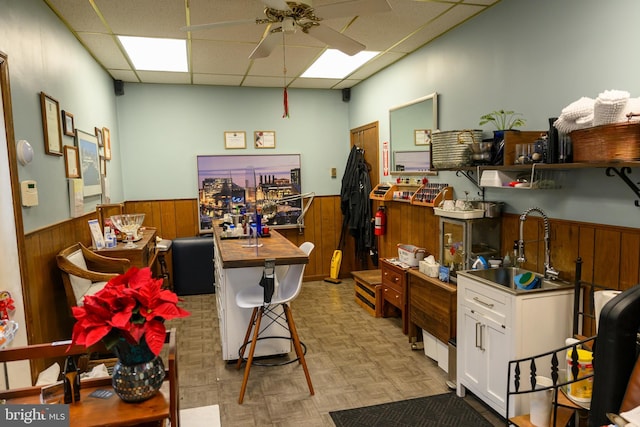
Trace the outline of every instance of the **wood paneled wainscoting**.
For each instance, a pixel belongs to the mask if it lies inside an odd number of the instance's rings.
[[[96,213],[92,212],[25,234],[27,275],[24,279],[24,293],[28,340],[33,344],[69,339],[73,322],[67,306],[61,277],[54,258],[60,250],[78,241],[88,245],[91,241],[87,221],[96,217]],[[561,273],[561,279],[570,280],[574,278],[575,260],[579,255],[583,260],[583,280],[618,289],[626,289],[640,282],[640,229],[551,219],[551,257],[553,264]],[[330,275],[330,264],[333,252],[338,247],[342,222],[339,196],[316,196],[305,218],[305,226],[301,232],[298,228],[281,230],[282,234],[297,245],[311,240],[316,246],[305,272],[305,280],[321,280]],[[387,203],[387,233],[378,239],[379,257],[397,257],[397,243],[411,244],[424,247],[438,258],[438,217],[434,215],[432,209],[398,202]],[[125,202],[125,212],[146,213],[144,225],[157,228],[157,235],[167,239],[198,235],[198,208],[196,199],[178,199],[174,200],[133,201]],[[524,231],[526,244],[527,264],[523,267],[540,272],[544,261],[543,224],[538,216],[530,216],[525,223]],[[504,214],[502,224],[502,253],[512,250],[514,240],[518,238],[519,214]],[[350,277],[350,271],[361,270],[355,258],[353,238],[348,235],[343,251],[340,278]],[[32,372],[39,372],[45,366],[32,366]]]

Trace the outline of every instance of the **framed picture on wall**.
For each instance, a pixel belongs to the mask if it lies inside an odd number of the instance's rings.
[[[102,131],[102,137],[104,149],[104,158],[107,160],[111,160],[112,156],[111,152],[112,144],[109,128],[103,126]]]
[[[76,146],[79,152],[81,176],[83,183],[83,193],[84,197],[102,194],[99,148],[96,136],[82,131],[76,130]]]
[[[106,160],[102,155],[100,158],[100,173],[102,176],[106,176],[107,175]]]
[[[68,111],[63,110],[62,112],[63,122],[63,126],[64,134],[67,136],[75,136],[75,133],[74,118],[73,114],[68,112]]]
[[[275,131],[254,131],[254,140],[255,148],[275,148]]]
[[[77,147],[66,145],[64,147],[65,173],[66,178],[80,178],[80,171],[78,150]]]
[[[431,129],[417,129],[415,130],[414,131],[414,136],[415,145],[429,145],[431,142]]]
[[[242,149],[246,148],[246,135],[244,131],[224,131],[224,137],[225,149]]]
[[[95,134],[98,142],[99,147],[103,147],[104,146],[103,137],[102,128],[96,127],[94,127]]]
[[[302,214],[303,206],[302,199],[295,196],[301,196],[301,162],[299,154],[269,154],[265,155],[197,155],[198,191],[200,222],[200,233],[210,232],[216,221],[238,212],[241,206],[248,212],[255,212],[258,205],[262,208],[264,224],[274,228],[296,228],[298,217]]]
[[[40,95],[43,126],[45,149],[46,154],[62,156],[62,137],[61,114],[58,101],[41,91]]]

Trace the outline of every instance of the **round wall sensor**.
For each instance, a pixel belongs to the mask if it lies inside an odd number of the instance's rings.
[[[19,161],[23,166],[29,164],[33,159],[34,154],[33,149],[31,145],[28,141],[24,140],[19,140],[17,144],[17,157]]]

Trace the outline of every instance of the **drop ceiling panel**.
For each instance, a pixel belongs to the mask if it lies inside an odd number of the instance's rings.
[[[210,74],[193,74],[193,83],[199,85],[211,85],[234,86],[240,86],[243,80],[244,76],[232,75]]]
[[[85,0],[46,0],[54,12],[63,18],[63,19],[74,32],[105,32],[105,27],[89,2]]]
[[[144,71],[137,71],[138,74],[143,82],[148,83],[176,84],[190,84],[190,73],[166,72]]]
[[[173,38],[186,38],[186,33],[179,31],[180,27],[184,26],[186,21],[184,2],[175,1],[139,0],[94,0],[113,33],[121,35]],[[126,9],[126,13],[121,12]]]
[[[91,33],[79,33],[78,37],[87,48],[92,52],[98,53],[97,59],[104,67],[108,69],[112,68],[117,69],[129,69],[130,67],[124,55],[116,43],[111,35]]]
[[[191,58],[192,70],[194,73],[205,74],[244,74],[250,65],[250,61],[248,57],[254,47],[253,44],[228,42],[200,41],[193,41]]]

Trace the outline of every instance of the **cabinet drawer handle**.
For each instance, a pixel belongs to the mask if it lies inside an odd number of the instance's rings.
[[[477,302],[489,308],[493,308],[494,306],[494,304],[485,302],[481,300],[477,297],[472,298]]]

